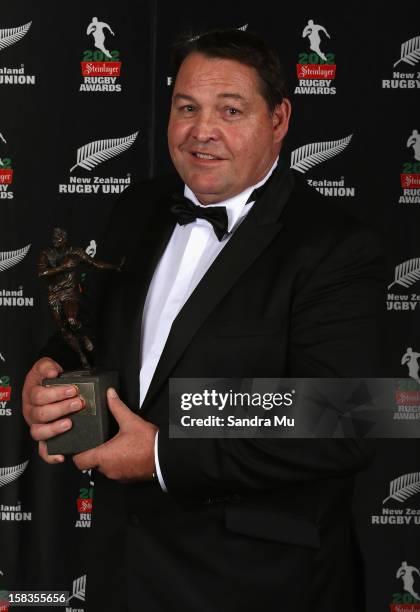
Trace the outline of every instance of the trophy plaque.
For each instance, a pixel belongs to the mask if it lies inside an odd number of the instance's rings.
[[[44,379],[41,384],[46,387],[75,385],[84,406],[78,412],[65,415],[72,420],[73,425],[71,429],[47,440],[48,454],[73,455],[97,446],[109,439],[112,416],[108,408],[106,394],[108,388],[113,387],[118,391],[118,373],[114,371],[105,371],[91,367],[89,355],[94,349],[93,343],[87,335],[85,327],[79,317],[79,310],[81,299],[81,283],[79,271],[84,264],[100,270],[113,270],[120,271],[125,259],[118,265],[96,260],[81,247],[70,246],[67,242],[67,232],[60,228],[54,228],[51,247],[42,250],[38,262],[38,276],[46,279],[48,287],[48,300],[54,321],[63,340],[78,356],[82,369],[64,372],[57,377]]]
[[[93,448],[102,444],[109,438],[109,423],[111,415],[107,406],[106,394],[108,387],[113,387],[118,391],[118,372],[107,372],[87,369],[64,372],[57,379],[44,379],[42,383],[44,387],[64,385],[74,385],[78,388],[79,396],[83,400],[84,407],[79,411],[68,416],[74,424],[71,429],[47,440],[48,454],[52,455],[56,454],[71,455]]]

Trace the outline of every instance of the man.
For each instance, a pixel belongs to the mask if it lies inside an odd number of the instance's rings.
[[[180,178],[149,180],[125,192],[111,217],[106,260],[116,261],[124,253],[127,261],[119,280],[102,298],[97,320],[97,363],[121,373],[120,399],[112,389],[107,400],[120,428],[116,436],[102,446],[73,457],[78,469],[97,468],[92,542],[93,562],[88,574],[89,610],[208,611],[256,610],[289,612],[354,611],[350,506],[353,474],[365,466],[369,457],[358,440],[170,439],[168,433],[168,382],[170,377],[277,377],[368,376],[377,374],[377,326],[375,320],[380,268],[372,235],[293,176],[281,151],[291,113],[277,54],[252,34],[240,31],[210,33],[177,45],[175,56],[176,75],[168,131],[169,151]],[[45,440],[72,426],[66,414],[81,407],[73,389],[42,389],[39,383],[44,376],[55,377],[68,357],[55,343],[43,352],[56,360],[40,359],[28,374],[24,390],[24,414],[43,459],[52,464],[65,458],[46,455]],[[112,560],[114,592],[104,588]],[[175,207],[170,195],[178,192]]]

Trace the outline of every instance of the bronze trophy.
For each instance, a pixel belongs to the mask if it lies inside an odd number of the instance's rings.
[[[38,263],[38,277],[46,279],[48,286],[48,299],[52,315],[61,336],[72,350],[78,355],[82,369],[64,372],[55,379],[46,379],[42,381],[43,386],[75,385],[85,406],[78,412],[67,416],[73,421],[72,429],[47,440],[48,454],[74,455],[104,443],[109,438],[109,423],[110,415],[106,398],[106,390],[112,386],[118,391],[118,373],[114,371],[103,371],[91,367],[88,356],[93,350],[93,343],[86,334],[85,326],[79,319],[79,311],[81,300],[80,277],[79,271],[83,263],[99,270],[112,270],[121,271],[124,259],[118,266],[93,259],[80,247],[68,245],[66,229],[54,228],[52,238],[52,248],[46,248],[41,251]]]

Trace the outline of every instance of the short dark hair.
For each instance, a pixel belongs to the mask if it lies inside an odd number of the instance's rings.
[[[192,36],[183,35],[177,39],[172,48],[172,57],[173,75],[174,81],[183,61],[192,53],[199,53],[211,58],[231,59],[254,68],[259,76],[261,86],[260,91],[268,106],[269,110],[273,112],[276,105],[281,103],[287,95],[287,90],[284,72],[277,50],[266,43],[258,36],[246,31],[235,29],[227,30],[213,30],[200,35]]]

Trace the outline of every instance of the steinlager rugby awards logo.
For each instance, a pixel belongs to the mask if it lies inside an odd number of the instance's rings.
[[[392,602],[390,605],[390,612],[420,612],[420,571],[417,566],[411,565],[410,562],[402,561],[395,574],[395,579],[402,582],[403,592],[397,592],[392,594]]]
[[[75,523],[75,528],[90,528],[91,524],[91,517],[93,504],[93,500],[94,482],[92,479],[92,470],[83,470],[83,473],[87,473],[89,477],[89,487],[84,487],[80,488],[79,492],[79,496],[77,499],[77,512],[79,513],[79,517]]]
[[[12,388],[10,384],[10,377],[6,375],[0,375],[0,416],[11,416],[12,413],[11,408],[7,407],[11,399],[11,394]]]
[[[315,142],[300,147],[292,152],[291,159],[291,168],[303,174],[319,164],[343,152],[347,148],[352,138],[352,134],[339,140],[323,142]],[[307,179],[307,183],[325,196],[342,197],[355,197],[355,187],[346,186],[345,181],[345,177],[343,176],[333,179]]]
[[[411,204],[409,203],[420,204],[420,135],[417,129],[413,129],[407,140],[406,147],[412,149],[414,160],[412,160],[403,164],[400,179],[402,192],[397,202]]]
[[[17,522],[32,521],[32,513],[23,511],[21,502],[19,501],[12,505],[0,504],[0,523],[5,522]],[[0,468],[0,488],[4,487],[17,480],[24,472],[29,462],[28,460],[15,466]]]
[[[5,580],[5,572],[0,569],[0,612],[8,612],[9,610],[9,591],[7,590],[7,586]]]
[[[315,23],[311,18],[302,31],[302,37],[307,40],[309,47],[309,51],[299,53],[298,62],[296,66],[298,83],[294,90],[294,94],[315,95],[336,94],[336,87],[332,86],[336,75],[335,53],[326,53],[320,49],[324,46],[326,38],[330,39],[330,35],[324,26]]]
[[[15,289],[10,289],[0,288],[0,307],[28,307],[34,305],[34,298],[26,296],[25,297],[23,287],[22,285]],[[20,249],[12,251],[6,251],[0,252],[0,273],[9,269],[16,265],[23,260],[29,250],[31,245],[28,245]]]
[[[391,481],[389,485],[389,490],[382,502],[381,514],[371,516],[371,524],[376,526],[380,525],[401,526],[420,526],[420,506],[419,502],[420,484],[420,472],[415,472],[402,475]]]
[[[420,366],[418,362],[420,357],[420,353],[411,349],[413,348],[408,346],[401,359],[401,365],[406,366],[410,378],[398,380],[398,385],[395,395],[396,411],[394,414],[394,420],[420,420],[420,385],[419,370]]]
[[[7,142],[5,138],[1,132],[0,134],[0,153],[1,151],[0,160],[0,199],[13,199],[14,195],[13,191],[10,190],[10,187],[13,181],[13,173],[12,162],[11,158],[7,157],[7,151],[4,155],[3,151],[6,147]]]
[[[82,92],[122,92],[122,87],[118,80],[120,76],[122,63],[120,59],[120,52],[117,50],[108,50],[109,43],[107,40],[111,36],[115,36],[114,32],[109,24],[103,21],[99,21],[97,17],[93,17],[86,30],[86,35],[93,38],[94,49],[89,49],[84,51],[81,63],[81,72],[83,80],[78,90]]]
[[[70,169],[70,174],[80,169],[90,172],[97,166],[110,159],[126,151],[135,141],[139,132],[136,132],[128,136],[120,138],[93,141],[81,147],[77,151],[77,158],[76,162]],[[91,194],[120,194],[131,184],[131,174],[127,173],[126,177],[119,177],[109,176],[105,177],[95,176],[91,177],[85,176],[69,176],[68,184],[59,184],[58,189],[59,193],[70,194],[77,193],[90,195]]]
[[[23,63],[18,67],[5,67],[0,60],[0,85],[35,85],[35,75],[25,75],[25,67]],[[32,21],[21,26],[12,28],[0,29],[0,58],[3,59],[3,54],[8,47],[18,42],[26,35],[30,28]]]
[[[401,44],[400,56],[393,65],[392,78],[382,79],[382,89],[420,89],[420,73],[418,69],[420,60],[420,36],[416,36]]]
[[[403,311],[407,311],[411,312],[419,309],[420,299],[420,294],[413,292],[411,288],[420,278],[420,258],[413,258],[402,263],[396,266],[394,280],[388,285],[387,300],[386,299],[387,310]],[[394,292],[397,289],[398,293]],[[394,291],[390,291],[392,288]]]

